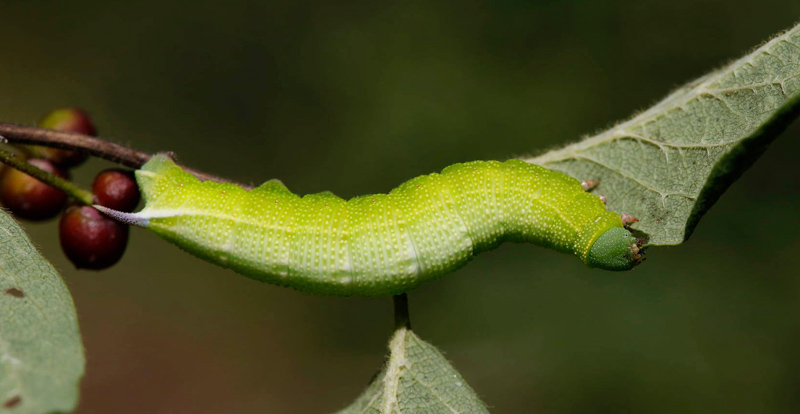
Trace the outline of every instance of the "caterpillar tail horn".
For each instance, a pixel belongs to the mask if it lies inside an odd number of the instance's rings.
[[[130,225],[141,227],[146,227],[149,223],[149,218],[140,215],[136,213],[129,213],[116,210],[112,209],[99,205],[93,205],[93,207],[108,216],[117,221]]]

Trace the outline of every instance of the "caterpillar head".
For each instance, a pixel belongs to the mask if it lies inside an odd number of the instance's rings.
[[[586,264],[591,267],[595,267],[607,270],[613,270],[617,271],[628,270],[639,264],[644,260],[642,248],[643,240],[637,239],[627,230],[621,227],[613,227],[602,234],[592,245],[586,258]]]

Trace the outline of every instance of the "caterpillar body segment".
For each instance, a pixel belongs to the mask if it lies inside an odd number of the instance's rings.
[[[249,191],[229,183],[202,182],[176,165],[166,155],[156,155],[135,174],[147,205],[134,215],[101,209],[119,220],[145,227],[196,256],[262,281],[320,294],[376,296],[399,294],[463,266],[476,254],[496,247],[504,241],[528,242],[575,254],[590,266],[618,270],[630,269],[641,260],[636,241],[624,227],[619,215],[608,211],[597,196],[585,192],[580,182],[564,174],[518,160],[469,162],[448,166],[442,172],[413,178],[386,194],[367,195],[345,200],[328,192],[298,196],[290,192],[280,181],[272,180]]]

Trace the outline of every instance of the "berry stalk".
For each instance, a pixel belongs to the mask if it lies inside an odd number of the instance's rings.
[[[20,159],[12,153],[4,149],[0,149],[0,162],[25,173],[45,183],[63,191],[83,204],[89,205],[93,205],[93,195],[89,192],[81,188],[69,181],[41,169]]]

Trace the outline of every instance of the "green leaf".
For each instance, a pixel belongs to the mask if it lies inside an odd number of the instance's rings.
[[[559,170],[579,179],[599,179],[600,184],[596,192],[607,196],[609,209],[630,214],[641,220],[633,227],[649,235],[649,244],[658,245],[680,244],[689,237],[700,219],[727,188],[765,151],[768,146],[800,112],[800,26],[796,26],[765,44],[750,54],[677,90],[648,110],[602,133],[566,147],[526,160],[552,169]]]
[[[394,334],[389,344],[389,353],[383,369],[357,400],[338,414],[465,414],[488,413],[485,406],[456,370],[452,367],[435,347],[423,341],[409,329],[399,328]]]
[[[8,214],[0,210],[0,414],[34,414],[73,411],[78,399],[79,383],[84,371],[84,357],[74,304],[67,288],[54,268],[35,249],[24,232]]]

